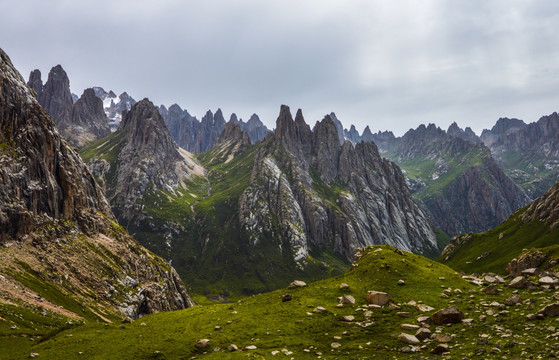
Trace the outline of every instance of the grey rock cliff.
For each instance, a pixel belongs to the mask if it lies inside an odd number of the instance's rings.
[[[86,308],[96,309],[103,308],[110,313],[118,312],[117,307],[126,307],[131,316],[136,317],[156,311],[180,309],[193,304],[176,272],[160,258],[154,256],[141,247],[117,225],[103,194],[78,154],[62,140],[51,117],[39,104],[34,93],[26,84],[5,53],[0,49],[0,140],[2,145],[0,152],[0,244],[5,247],[0,272],[32,269],[30,276],[42,275],[35,280],[39,282],[59,278],[59,274],[67,274],[64,286],[57,280],[49,284],[62,293],[73,297]],[[135,278],[134,285],[119,286],[127,300],[126,304],[110,299],[110,290],[127,277]],[[99,269],[90,264],[98,264],[107,272],[100,278],[97,273]],[[21,262],[13,259],[26,259],[30,268],[21,268]],[[96,296],[100,293],[107,295],[103,299]],[[116,264],[111,258],[119,258]]]

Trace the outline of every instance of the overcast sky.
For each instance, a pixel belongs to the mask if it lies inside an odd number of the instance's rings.
[[[289,105],[293,112],[302,107],[307,122],[312,124],[333,110],[346,127],[353,123],[360,132],[368,124],[373,131],[392,130],[398,135],[423,123],[433,122],[445,129],[455,120],[461,127],[470,126],[477,132],[492,126],[499,117],[517,117],[529,122],[559,109],[559,1],[438,0],[382,1],[360,0],[266,0],[199,0],[84,0],[1,0],[0,5],[0,44],[27,81],[32,69],[41,69],[44,82],[51,67],[61,64],[69,75],[72,92],[80,95],[86,87],[97,86],[120,93],[126,91],[137,100],[147,97],[157,104],[178,104],[199,118],[209,109],[221,108],[227,117],[233,112],[246,121],[255,111],[268,126],[274,128],[281,103]]]

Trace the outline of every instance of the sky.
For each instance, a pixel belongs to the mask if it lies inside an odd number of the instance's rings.
[[[33,69],[40,68],[45,82],[51,67],[61,64],[68,74],[72,92],[80,95],[86,87],[99,86],[118,94],[125,91],[137,100],[147,97],[156,104],[170,105],[176,103],[200,119],[207,110],[221,108],[227,118],[233,112],[246,121],[255,112],[269,128],[274,128],[281,104],[289,105],[293,113],[300,107],[307,122],[311,125],[333,111],[347,128],[353,123],[360,132],[368,125],[373,132],[390,130],[399,135],[421,124],[434,123],[444,129],[456,121],[462,128],[469,126],[479,134],[483,128],[491,128],[499,117],[514,117],[532,122],[559,109],[559,2],[547,0],[397,0],[376,1],[372,0],[110,0],[1,0],[0,5],[0,45],[26,80]]]

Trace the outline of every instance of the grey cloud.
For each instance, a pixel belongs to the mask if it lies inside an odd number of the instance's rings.
[[[548,1],[451,1],[435,0],[394,2],[357,0],[348,2],[326,1],[147,1],[73,1],[5,0],[0,5],[0,42],[25,78],[34,67],[41,69],[45,77],[51,67],[60,63],[69,73],[73,92],[80,94],[85,87],[96,85],[119,92],[127,91],[136,98],[148,97],[157,103],[178,104],[199,116],[209,109],[222,108],[225,113],[235,112],[245,119],[255,112],[272,128],[281,103],[303,108],[307,121],[311,124],[333,110],[347,127],[353,122],[361,131],[368,124],[374,131],[389,129],[400,134],[421,123],[434,122],[444,128],[454,121],[478,131],[491,125],[501,116],[514,116],[532,121],[557,109],[559,66],[559,39],[555,31],[559,18],[559,3]]]

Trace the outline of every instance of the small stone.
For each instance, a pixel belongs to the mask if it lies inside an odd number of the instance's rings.
[[[317,306],[313,311],[313,312],[318,313],[326,313],[327,311],[327,309],[321,306]]]
[[[343,322],[350,322],[354,321],[355,317],[352,315],[348,315],[344,316],[341,316],[339,320]]]
[[[344,289],[349,289],[349,285],[345,283],[341,283],[339,287],[341,289],[346,290]]]
[[[420,323],[430,323],[428,324],[432,323],[432,321],[431,317],[427,316],[420,316],[417,318],[417,322]]]
[[[124,318],[121,322],[122,324],[131,323],[132,321],[133,320],[129,317]]]
[[[511,297],[507,298],[504,302],[505,305],[509,306],[513,306],[517,304],[522,303],[522,300],[520,296],[516,294],[513,294]]]
[[[520,276],[516,277],[512,280],[509,282],[508,286],[514,288],[524,288],[526,285],[526,281],[523,276]]]
[[[341,345],[341,344],[337,342],[334,342],[330,344],[331,348],[336,349],[342,346]]]
[[[523,270],[522,271],[521,273],[524,275],[531,276],[536,276],[540,274],[542,272],[537,268],[531,268]]]
[[[216,330],[221,330],[221,326],[216,326],[215,325],[214,330],[218,331]]]
[[[289,286],[289,288],[298,288],[307,286],[307,285],[304,281],[298,280],[294,280],[296,281],[291,282]]]
[[[195,346],[200,349],[203,349],[209,346],[210,340],[208,339],[198,339]]]
[[[444,343],[452,341],[453,337],[447,334],[434,334],[436,335],[432,336],[433,340],[440,342],[444,342]]]
[[[228,347],[228,351],[231,352],[237,351],[238,350],[238,346],[234,344],[230,344]]]
[[[409,312],[397,312],[396,315],[403,318],[407,318],[411,317],[412,314]]]
[[[368,291],[367,294],[367,301],[371,304],[382,306],[383,306],[389,303],[390,299],[390,297],[387,293],[383,292],[373,291]]]
[[[538,315],[541,315],[540,314],[546,317],[554,317],[559,315],[559,303],[555,303],[546,306],[538,312]]]
[[[438,311],[432,315],[432,319],[435,324],[440,325],[453,324],[460,323],[464,316],[462,312],[455,306],[452,306]]]
[[[544,276],[539,279],[538,282],[541,285],[553,285],[557,284],[557,280],[549,276]]]
[[[419,328],[415,334],[416,337],[421,341],[422,341],[430,337],[431,336],[431,332],[429,329],[425,328]]]
[[[434,308],[430,306],[423,304],[418,304],[414,307],[421,312],[428,312],[434,310]]]
[[[142,326],[147,326],[147,324],[143,322],[139,325]]]
[[[255,350],[258,348],[254,345],[248,345],[250,346],[246,346],[245,349],[246,350]]]
[[[448,344],[438,344],[432,351],[432,353],[437,354],[442,354],[448,352],[449,352],[449,348]]]
[[[399,286],[405,285],[405,281],[401,279],[399,281],[398,279],[397,285],[401,285]]]
[[[281,300],[282,298],[282,302],[284,302],[291,301],[292,299],[292,295],[290,294],[283,294]]]
[[[34,358],[39,357],[39,353],[30,353],[29,357],[32,358]]]
[[[280,353],[280,351],[276,350],[275,350],[270,353],[274,356]]]
[[[342,295],[344,296],[340,297],[340,304],[347,305],[351,305],[355,304],[355,299],[353,296],[349,295]]]
[[[414,331],[419,329],[420,327],[419,325],[411,324],[402,324],[400,325],[401,329],[409,331]]]
[[[420,342],[420,341],[416,336],[404,333],[400,333],[398,336],[398,340],[407,344],[412,344],[410,345],[419,344]]]

